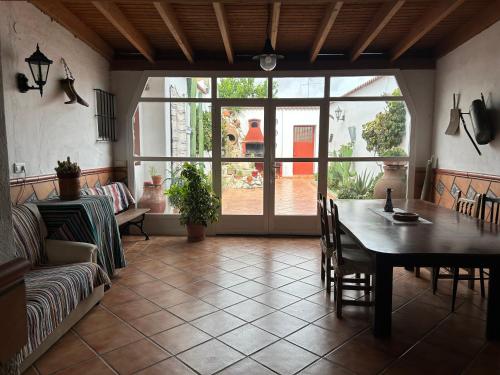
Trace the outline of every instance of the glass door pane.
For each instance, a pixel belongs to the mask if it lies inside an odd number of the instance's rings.
[[[222,185],[222,215],[263,215],[264,207],[264,195],[263,191],[265,142],[264,107],[239,107],[221,107],[221,157],[222,163],[221,167]]]
[[[274,177],[275,187],[274,191],[275,197],[274,215],[293,215],[297,216],[308,215],[316,215],[317,186],[319,135],[320,108],[316,106],[296,106],[292,107],[276,107],[276,133],[274,166],[275,170]]]

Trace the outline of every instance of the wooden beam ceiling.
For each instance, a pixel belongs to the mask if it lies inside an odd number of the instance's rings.
[[[165,2],[155,2],[154,5],[167,27],[190,63],[194,63],[194,55],[193,50],[182,28],[179,24],[172,7],[169,3]]]
[[[491,4],[475,15],[467,22],[461,26],[451,35],[440,42],[436,48],[436,53],[438,57],[443,56],[455,49],[462,44],[500,20],[500,0],[496,0]]]
[[[385,3],[375,15],[366,30],[360,36],[357,40],[350,54],[350,58],[351,62],[355,61],[366,49],[379,34],[404,4],[406,0],[399,0]]]
[[[32,0],[30,2],[53,19],[59,23],[79,39],[87,44],[96,51],[109,60],[113,59],[114,52],[112,48],[93,30],[85,24],[62,4],[60,1]]]
[[[93,1],[92,3],[103,15],[132,45],[152,63],[154,63],[154,51],[148,40],[133,26],[117,5],[110,1],[105,2],[99,1]]]
[[[330,4],[327,9],[322,21],[319,30],[312,47],[310,54],[310,62],[313,63],[316,59],[339,13],[343,5],[343,1],[337,1]]]
[[[416,43],[439,23],[466,1],[464,0],[445,0],[438,3],[439,4],[432,5],[419,21],[412,27],[410,31],[398,44],[391,52],[390,56],[391,62],[398,58]]]
[[[281,6],[281,2],[276,2],[274,3],[273,4],[272,10],[271,27],[271,33],[270,37],[271,41],[272,48],[276,48],[277,37],[278,33],[279,21]]]
[[[223,41],[224,46],[229,63],[234,63],[234,55],[231,43],[229,32],[229,25],[227,19],[227,15],[224,6],[221,2],[214,2],[213,7],[216,17],[218,25]]]

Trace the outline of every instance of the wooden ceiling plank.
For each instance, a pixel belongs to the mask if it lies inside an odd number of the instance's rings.
[[[316,59],[320,51],[323,46],[330,31],[343,5],[343,1],[337,1],[330,4],[324,16],[312,47],[310,55],[310,62],[313,63]]]
[[[154,5],[160,16],[176,41],[183,52],[185,56],[190,63],[194,63],[194,55],[193,50],[186,36],[175,15],[175,13],[172,7],[169,3],[165,2],[154,2]]]
[[[30,2],[59,23],[79,39],[84,42],[108,60],[112,60],[114,53],[113,48],[98,35],[97,33],[84,23],[66,7],[59,1],[32,0]]]
[[[431,6],[417,23],[412,28],[408,34],[403,38],[391,52],[390,56],[391,62],[397,59],[416,43],[425,35],[444,19],[465,2],[465,0],[444,0],[436,4]]]
[[[148,60],[152,63],[154,63],[154,49],[144,35],[135,28],[115,3],[110,1],[106,2],[98,1],[92,1],[92,3],[115,28]]]
[[[221,2],[213,2],[213,7],[216,17],[219,29],[222,36],[223,42],[227,57],[228,61],[232,64],[234,61],[234,55],[231,43],[229,31],[229,25],[227,19],[227,15],[224,6]]]
[[[384,4],[376,14],[365,31],[360,35],[351,51],[350,58],[351,62],[355,61],[368,47],[371,43],[379,34],[399,10],[404,4],[406,0],[398,0],[390,2]]]
[[[273,48],[276,48],[277,37],[278,33],[279,23],[280,14],[281,6],[281,2],[274,2],[273,5],[272,9],[271,28],[271,34],[270,38],[271,40],[271,44]]]
[[[470,18],[470,20],[461,26],[453,33],[448,37],[439,42],[436,48],[436,54],[438,57],[442,57],[455,49],[473,37],[486,29],[498,21],[500,21],[500,0],[496,0],[478,13]]]

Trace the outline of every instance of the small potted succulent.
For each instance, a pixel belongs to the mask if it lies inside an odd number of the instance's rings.
[[[220,206],[220,200],[213,192],[211,184],[201,168],[189,163],[184,163],[179,179],[176,179],[165,193],[169,198],[171,204],[179,210],[181,225],[186,225],[189,242],[202,241],[205,237],[207,224],[218,221],[218,210]]]
[[[79,199],[80,195],[80,182],[81,170],[77,163],[71,161],[69,155],[66,160],[62,161],[57,161],[58,165],[55,169],[58,179],[60,193],[59,191],[59,195],[61,200],[74,200]]]
[[[152,179],[153,185],[162,185],[163,181],[163,176],[158,173],[157,169],[153,166],[152,165],[149,169],[149,173]]]

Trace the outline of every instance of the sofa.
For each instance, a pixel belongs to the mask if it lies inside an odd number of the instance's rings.
[[[46,239],[46,229],[36,205],[24,204],[12,208],[14,239],[16,256],[30,261],[31,267],[24,277],[26,292],[27,343],[11,362],[7,371],[5,364],[0,364],[0,374],[10,374],[27,369],[94,306],[100,301],[104,294],[104,288],[111,284],[108,275],[96,262],[97,248],[92,244]]]

